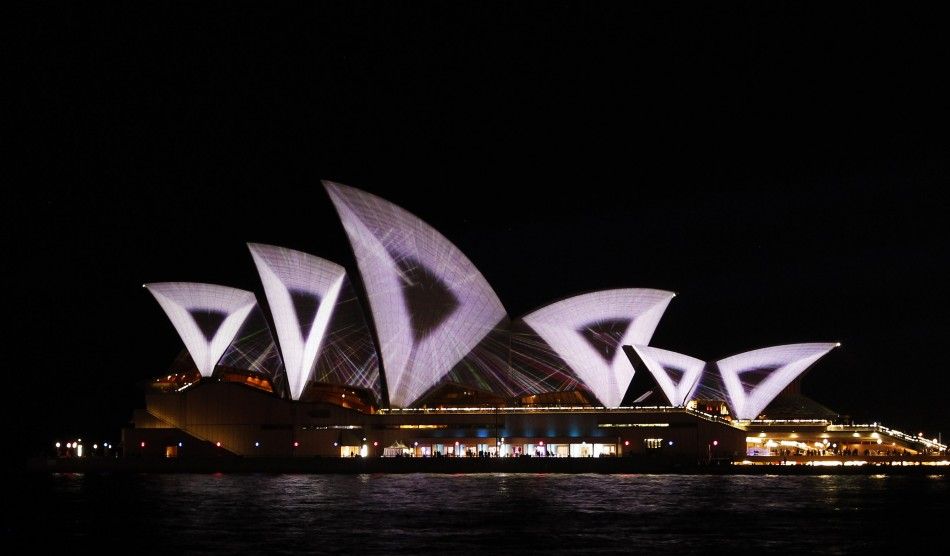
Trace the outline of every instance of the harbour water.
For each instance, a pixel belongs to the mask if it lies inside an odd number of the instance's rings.
[[[7,519],[2,528],[5,546],[21,543],[34,549],[100,549],[106,551],[230,554],[251,552],[286,553],[512,554],[669,552],[688,553],[865,553],[884,548],[933,550],[946,545],[950,497],[950,479],[945,475],[897,476],[829,476],[481,474],[320,475],[292,474],[34,474],[15,481],[7,488]]]

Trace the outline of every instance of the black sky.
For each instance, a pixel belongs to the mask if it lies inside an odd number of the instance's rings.
[[[655,287],[679,292],[657,330],[653,345],[712,359],[766,345],[803,341],[842,341],[804,380],[806,394],[856,419],[880,420],[903,429],[950,432],[947,409],[947,204],[940,191],[948,182],[948,44],[942,18],[875,3],[823,5],[619,3],[615,6],[581,3],[304,3],[271,10],[244,4],[186,2],[104,7],[76,4],[20,6],[12,39],[11,168],[4,214],[8,254],[8,388],[23,393],[7,408],[26,422],[27,437],[40,445],[59,435],[116,432],[141,399],[135,384],[166,369],[181,343],[141,283],[168,280],[211,281],[260,291],[245,241],[269,242],[305,250],[356,269],[344,235],[319,179],[330,179],[372,191],[414,212],[455,242],[483,272],[513,316],[579,291],[618,286]]]

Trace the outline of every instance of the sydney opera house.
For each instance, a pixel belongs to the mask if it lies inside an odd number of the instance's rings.
[[[193,455],[368,457],[397,456],[428,457],[601,457],[654,454],[686,458],[772,458],[816,454],[865,458],[886,453],[916,454],[943,448],[940,444],[879,426],[844,424],[834,412],[800,394],[801,375],[839,344],[826,341],[765,347],[710,362],[649,344],[674,292],[633,288],[595,291],[560,300],[513,319],[482,274],[455,245],[416,216],[376,195],[335,183],[323,183],[350,241],[358,273],[350,273],[340,264],[289,248],[251,243],[248,247],[262,285],[258,293],[227,286],[184,282],[145,284],[180,336],[185,349],[166,372],[147,383],[145,404],[122,434],[127,456],[186,457]]]

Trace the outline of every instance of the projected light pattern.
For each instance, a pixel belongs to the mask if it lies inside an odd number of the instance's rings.
[[[181,282],[150,283],[144,286],[156,299],[172,323],[186,347],[202,377],[211,377],[215,367],[252,310],[257,305],[254,293],[238,289],[210,284]]]
[[[510,347],[511,379],[514,384],[516,395],[537,394],[552,392],[561,392],[581,389],[586,391],[586,387],[573,370],[553,348],[521,319],[512,323],[510,330]]]
[[[438,382],[420,401],[425,402],[429,394],[436,393],[443,384],[452,384],[512,399],[528,395],[587,389],[566,362],[536,333],[521,320],[510,322],[506,320],[494,329]]]
[[[730,408],[734,416],[743,420],[755,419],[782,390],[815,362],[840,344],[832,343],[803,343],[769,347],[739,354],[715,362],[724,383],[729,399]]]
[[[743,353],[703,365],[702,361],[682,354],[640,345],[630,346],[676,406],[692,400],[721,400],[726,402],[732,415],[738,419],[745,420],[755,419],[788,385],[819,359],[840,344],[834,343],[802,343],[763,348]],[[679,381],[675,381],[675,375],[681,375]]]
[[[504,397],[515,397],[517,390],[511,382],[508,364],[508,339],[507,320],[487,334],[477,345],[437,382],[433,390],[445,384],[452,384],[493,394]],[[420,399],[425,400],[427,394]]]
[[[371,391],[377,403],[381,400],[381,387],[378,359],[374,342],[360,303],[348,278],[344,282],[337,299],[314,370],[311,375],[311,382],[349,385]]]
[[[596,397],[607,407],[619,406],[633,376],[633,369],[623,356],[618,357],[618,347],[628,344],[647,344],[666,308],[675,294],[666,291],[647,289],[614,289],[594,292],[573,297],[547,306],[525,316],[523,320],[561,356]]]
[[[668,400],[675,406],[684,406],[692,397],[706,364],[704,361],[682,354],[649,346],[637,345],[631,346],[662,389]]]
[[[310,378],[335,305],[345,278],[345,270],[337,264],[302,252],[280,247],[253,243],[248,245],[261,279],[274,323],[287,377],[291,398],[298,400]]]
[[[384,406],[381,366],[385,373],[389,407],[452,403],[460,397],[453,389],[463,387],[462,395],[486,403],[543,403],[558,399],[618,407],[626,397],[646,403],[661,391],[671,405],[707,401],[741,419],[755,419],[786,386],[837,344],[799,344],[766,348],[707,363],[688,356],[647,346],[674,293],[649,289],[604,290],[567,298],[511,322],[491,286],[463,253],[437,231],[407,211],[370,193],[331,182],[323,182],[351,243],[369,303],[375,337],[342,266],[308,254],[276,246],[248,244],[268,299],[269,321],[251,292],[216,285],[178,282],[146,284],[172,322],[190,355],[175,361],[185,372],[211,376],[217,365],[268,375],[278,396],[317,401],[327,393],[315,383],[344,385],[369,391]],[[616,352],[622,345],[633,367]]]
[[[275,392],[282,397],[289,397],[289,393],[282,360],[272,333],[261,307],[257,305],[250,313],[234,339],[219,361],[220,366],[249,371],[267,376],[271,383]]]
[[[499,299],[479,271],[456,247],[437,231],[409,212],[376,196],[354,188],[330,182],[323,182],[339,215],[353,249],[366,291],[381,351],[391,407],[408,407],[437,383],[507,316]]]

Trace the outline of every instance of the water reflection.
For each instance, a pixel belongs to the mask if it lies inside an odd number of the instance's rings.
[[[950,508],[947,477],[875,476],[745,476],[486,474],[464,475],[358,475],[212,475],[58,476],[36,477],[13,490],[23,510],[4,531],[9,540],[29,539],[43,547],[79,538],[132,538],[141,548],[224,553],[259,551],[341,553],[359,551],[401,553],[574,552],[625,552],[669,549],[688,553],[730,550],[743,552],[776,549],[845,553],[885,546],[905,546],[933,538]],[[55,535],[36,534],[47,527],[59,533]]]

